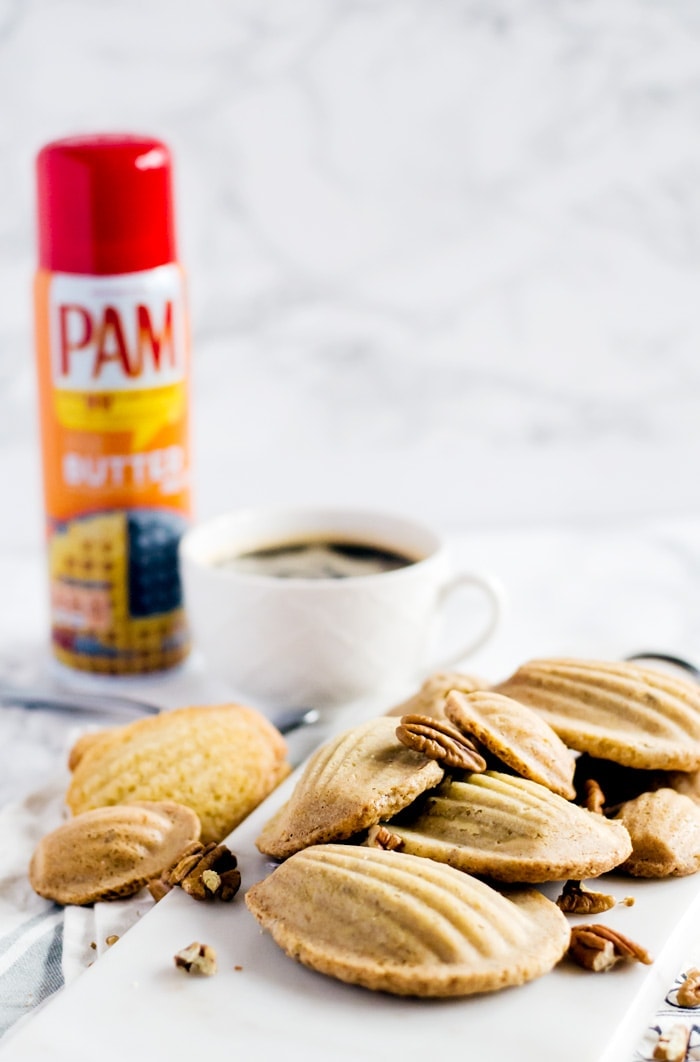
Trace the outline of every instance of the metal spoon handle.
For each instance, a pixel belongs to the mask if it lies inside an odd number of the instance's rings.
[[[0,688],[0,706],[13,706],[29,709],[47,710],[66,713],[87,712],[105,714],[124,710],[141,714],[158,714],[161,709],[152,703],[111,694],[65,694],[27,689]]]
[[[162,709],[153,703],[133,698],[110,694],[90,694],[68,693],[64,694],[37,690],[4,688],[0,686],[0,706],[19,707],[29,710],[45,710],[66,714],[73,714],[77,711],[98,714],[111,714],[117,711],[127,711],[141,715],[155,715],[160,713]],[[315,709],[306,707],[283,709],[271,718],[273,723],[282,734],[288,734],[300,728],[318,722],[319,712]]]

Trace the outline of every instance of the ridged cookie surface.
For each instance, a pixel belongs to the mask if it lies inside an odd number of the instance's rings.
[[[273,790],[289,772],[284,739],[266,718],[251,708],[232,704],[177,709],[99,733],[82,745],[65,800],[75,814],[97,807],[139,800],[173,800],[192,808],[201,820],[203,842],[220,841]]]
[[[256,842],[260,851],[275,858],[283,859],[309,845],[345,839],[406,807],[420,794],[441,782],[444,772],[437,762],[402,745],[396,737],[396,721],[388,716],[370,720],[342,733],[323,745],[311,756],[290,798],[265,826]]]
[[[632,848],[627,830],[619,823],[610,821],[573,804],[535,782],[498,772],[469,775],[465,781],[445,781],[432,793],[396,821],[383,823],[387,830],[401,841],[401,851],[447,863],[462,870],[506,882],[535,883],[573,878],[578,880],[599,875],[614,868],[630,855]]]
[[[567,921],[556,905],[534,890],[522,890],[505,897],[487,885],[447,866],[405,854],[345,845],[319,845],[296,854],[246,894],[246,905],[286,954],[317,971],[372,990],[419,997],[461,996],[524,983],[549,971],[567,951],[570,933]]]
[[[570,748],[629,766],[650,769],[675,769],[689,771],[700,768],[700,687],[660,671],[632,664],[554,659],[533,661],[522,666],[509,679],[495,687],[496,691],[511,697],[537,710]]]
[[[465,695],[452,690],[445,701],[445,713],[448,720],[464,733],[474,738],[500,760],[522,776],[538,782],[567,799],[573,799],[576,794],[573,782],[575,757],[546,721],[532,709],[504,695],[488,691],[480,691]]]
[[[200,821],[191,809],[173,802],[143,803],[96,808],[72,818],[41,839],[32,856],[29,873],[30,884],[38,894],[63,905],[81,905],[133,895],[151,879],[158,876],[172,864],[183,850],[200,836]]]
[[[656,791],[644,793],[623,805],[616,817],[627,829],[631,837],[633,850],[631,855],[620,868],[635,876],[649,878],[658,878],[695,874],[700,868],[700,806],[688,797],[669,788],[662,788]]]

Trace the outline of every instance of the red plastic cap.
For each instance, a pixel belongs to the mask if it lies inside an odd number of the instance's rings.
[[[39,262],[41,268],[53,271],[87,275],[113,275],[150,269],[176,260],[176,252],[170,152],[160,140],[136,135],[100,134],[62,139],[48,144],[39,153],[37,161]]]

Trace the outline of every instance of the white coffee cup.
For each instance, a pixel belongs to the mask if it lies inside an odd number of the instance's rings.
[[[262,707],[305,705],[322,709],[348,702],[453,665],[485,643],[497,626],[502,608],[502,591],[497,581],[485,574],[451,570],[446,545],[432,529],[398,515],[352,509],[307,507],[243,510],[206,521],[186,532],[180,544],[180,565],[185,604],[194,644],[208,669],[237,693]],[[336,578],[283,577],[236,569],[235,557],[260,550],[326,539],[401,553],[406,563],[394,570]],[[486,602],[480,630],[441,659],[435,648],[444,603],[462,587],[479,588]],[[455,644],[454,631],[450,631],[450,643]]]

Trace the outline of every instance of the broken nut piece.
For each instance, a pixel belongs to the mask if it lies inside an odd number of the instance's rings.
[[[598,781],[593,778],[587,778],[584,784],[584,795],[583,806],[592,813],[599,814],[604,814],[605,798],[604,793]]]
[[[610,909],[616,905],[616,899],[611,895],[600,892],[594,892],[583,887],[580,881],[570,880],[565,883],[561,893],[555,902],[563,913],[582,914],[598,914]]]
[[[473,741],[448,721],[423,715],[411,714],[402,717],[396,731],[397,738],[406,746],[449,767],[474,772],[483,772],[486,768],[486,761],[479,753]]]
[[[373,826],[369,829],[366,842],[368,847],[380,848],[386,850],[401,850],[404,843],[402,838],[392,832],[384,826],[378,824]]]
[[[156,882],[148,886],[156,899],[153,886],[163,894],[174,886],[179,886],[195,899],[202,901],[217,899],[227,902],[233,899],[240,887],[241,879],[236,857],[226,845],[213,842],[207,845],[196,842],[183,851],[175,864]]]
[[[594,972],[605,972],[621,961],[636,961],[650,965],[653,961],[646,950],[628,938],[607,926],[595,922],[595,924],[579,925],[572,928],[568,955],[581,966]]]
[[[689,1044],[691,1028],[677,1023],[665,1032],[661,1032],[653,1050],[653,1059],[659,1062],[685,1062]]]
[[[205,976],[211,976],[217,972],[216,952],[210,945],[194,942],[187,947],[178,952],[174,957],[175,966],[190,974],[197,974]]]

